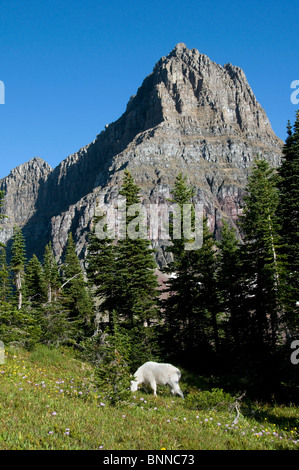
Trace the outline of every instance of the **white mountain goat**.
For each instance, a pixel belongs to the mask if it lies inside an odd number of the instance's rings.
[[[183,398],[184,398],[183,394],[179,386],[179,382],[181,375],[181,373],[179,369],[170,364],[165,363],[147,362],[140,366],[134,375],[135,379],[131,381],[131,390],[132,392],[136,391],[139,384],[145,384],[150,385],[153,391],[155,396],[156,396],[157,385],[169,385],[173,395],[178,395]]]

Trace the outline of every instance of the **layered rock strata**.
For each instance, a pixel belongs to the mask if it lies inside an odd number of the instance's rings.
[[[181,172],[187,175],[189,182],[196,187],[195,201],[203,203],[205,212],[208,216],[211,229],[217,237],[222,218],[228,218],[233,225],[239,214],[249,171],[255,157],[260,154],[274,166],[279,165],[283,143],[274,133],[265,112],[254,96],[243,71],[239,67],[228,64],[220,66],[195,49],[190,50],[180,42],[167,57],[160,58],[150,75],[146,77],[135,96],[131,97],[123,115],[99,134],[93,142],[67,158],[53,170],[43,160],[36,158],[12,171],[10,175],[0,181],[0,188],[6,192],[4,212],[10,217],[3,222],[3,230],[0,234],[2,242],[10,239],[14,223],[21,226],[29,243],[28,251],[42,253],[45,243],[52,241],[57,258],[61,258],[66,242],[68,232],[72,231],[76,239],[78,254],[84,258],[87,232],[98,199],[108,201],[117,195],[122,181],[124,170],[128,167],[141,189],[141,197],[144,204],[152,202],[165,202],[171,192],[176,176]],[[157,249],[157,261],[160,265],[166,262],[163,242],[152,242]]]

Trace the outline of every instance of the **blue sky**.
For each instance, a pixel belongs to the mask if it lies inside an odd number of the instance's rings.
[[[121,0],[36,0],[0,0],[0,80],[5,84],[5,104],[0,104],[0,178],[6,176],[12,168],[36,156],[42,157],[54,168],[65,158],[93,140],[106,124],[116,120],[125,110],[127,103],[160,58],[167,55],[179,42],[183,42],[190,48],[195,48],[221,65],[229,62],[242,68],[258,100],[265,110],[276,134],[285,141],[287,120],[294,122],[295,113],[299,106],[291,103],[291,82],[299,79],[299,56],[298,39],[299,1],[195,0]]]

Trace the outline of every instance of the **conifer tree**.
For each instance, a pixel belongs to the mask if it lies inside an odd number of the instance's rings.
[[[114,310],[112,313],[113,318],[111,331],[108,329],[104,332],[102,341],[103,343],[99,349],[100,358],[95,369],[95,380],[99,389],[105,396],[109,396],[110,402],[113,405],[119,404],[123,401],[130,399],[131,395],[129,387],[131,379],[130,362],[131,339],[128,330],[122,327],[118,324],[116,312]]]
[[[162,303],[165,314],[168,335],[172,340],[172,344],[176,344],[176,348],[182,347],[190,358],[200,348],[208,347],[208,341],[212,339],[217,349],[219,345],[216,300],[217,298],[210,293],[215,293],[215,257],[214,242],[207,225],[207,219],[203,217],[202,228],[202,246],[193,250],[185,250],[186,239],[183,228],[183,206],[190,203],[192,207],[191,216],[192,229],[195,229],[194,222],[195,212],[192,203],[192,198],[194,194],[194,188],[187,185],[185,176],[179,174],[175,182],[171,202],[176,204],[180,207],[181,221],[181,239],[172,238],[172,245],[168,249],[173,255],[173,260],[164,271],[175,274],[168,279],[168,287],[166,291],[169,295]],[[173,228],[171,223],[171,233],[173,234]]]
[[[43,266],[45,281],[45,285],[47,296],[47,302],[50,303],[57,298],[58,292],[61,285],[61,278],[58,265],[55,258],[51,242],[46,245],[44,255]]]
[[[243,344],[248,333],[249,321],[244,307],[245,289],[245,285],[243,278],[242,252],[240,243],[237,238],[235,229],[229,226],[228,222],[224,221],[221,232],[221,238],[217,245],[218,250],[216,257],[216,273],[219,309],[225,317],[225,339],[226,347],[239,347]]]
[[[25,269],[26,257],[25,242],[24,237],[20,228],[16,227],[14,229],[13,242],[11,252],[12,252],[11,261],[11,269],[13,272],[14,276],[13,280],[16,287],[17,297],[18,298],[17,305],[18,310],[20,310],[22,306],[23,299],[24,281]]]
[[[106,314],[109,318],[109,323],[113,323],[113,318],[112,313],[116,306],[116,293],[117,289],[116,274],[116,247],[112,242],[107,231],[107,224],[105,224],[104,230],[107,234],[104,239],[97,236],[96,229],[97,224],[101,222],[105,216],[94,215],[92,227],[88,237],[88,242],[87,265],[86,270],[89,284],[93,292],[94,297],[98,299],[98,309],[102,316]]]
[[[0,246],[0,301],[8,301],[9,298],[11,294],[11,285],[9,273],[9,269],[7,264],[6,255],[6,250],[4,246]]]
[[[3,300],[7,300],[7,298],[10,293],[10,287],[9,272],[6,259],[6,251],[5,246],[4,244],[0,242],[0,300],[5,301]],[[7,217],[2,213],[2,210],[4,200],[4,196],[6,194],[2,191],[0,191],[0,221]],[[2,229],[0,226],[0,230]]]
[[[170,235],[172,239],[172,245],[166,249],[172,253],[173,259],[163,271],[170,275],[165,292],[167,296],[162,303],[166,321],[166,327],[169,337],[173,339],[174,351],[182,344],[186,348],[186,342],[188,337],[192,341],[194,331],[192,327],[188,328],[193,323],[192,319],[194,315],[194,303],[195,293],[197,286],[194,276],[195,272],[194,269],[197,259],[197,254],[192,251],[185,250],[185,244],[186,240],[183,233],[183,208],[184,204],[191,204],[194,193],[194,188],[187,185],[186,178],[180,173],[176,179],[172,193],[173,197],[168,201],[179,206],[178,216],[180,225],[179,229],[181,237],[176,238],[174,235],[175,226],[174,215],[170,214]],[[192,339],[188,334],[191,333]]]
[[[96,285],[96,295],[100,297],[100,311],[110,313],[110,319],[113,323],[112,311],[115,311],[114,318],[127,322],[130,327],[139,326],[145,322],[149,323],[156,315],[157,311],[158,283],[154,272],[156,267],[153,255],[153,251],[147,238],[138,234],[142,217],[137,216],[137,237],[131,237],[128,230],[129,226],[135,223],[136,215],[127,214],[135,205],[140,203],[139,192],[140,188],[135,184],[132,175],[126,170],[120,194],[125,198],[126,223],[121,228],[121,238],[115,243],[107,229],[107,223],[104,228],[108,235],[103,239],[98,238],[95,229],[96,224],[102,220],[102,216],[94,217],[93,228],[89,236],[88,259],[87,271],[90,282]]]
[[[196,277],[197,281],[196,305],[197,317],[197,325],[200,327],[198,335],[198,342],[203,338],[208,338],[210,344],[214,344],[215,350],[217,353],[219,349],[219,335],[218,312],[218,296],[216,278],[216,258],[215,243],[208,226],[208,221],[207,217],[204,217],[203,222],[203,238],[202,247],[197,250],[197,257],[198,255],[196,266],[197,273]]]
[[[279,182],[278,184],[279,194],[278,215],[281,226],[280,233],[282,240],[282,253],[286,255],[287,263],[287,279],[288,289],[286,299],[286,303],[288,307],[287,322],[292,328],[299,326],[299,281],[298,283],[299,275],[299,111],[297,111],[294,127],[288,121],[287,131],[288,135],[283,150],[283,156],[281,165],[279,169]]]
[[[246,272],[248,290],[247,294],[248,310],[254,312],[253,318],[252,331],[255,340],[260,345],[269,343],[274,345],[276,341],[283,307],[282,302],[283,297],[284,273],[283,260],[279,253],[279,249],[281,242],[279,236],[279,226],[276,214],[278,201],[277,182],[274,170],[263,158],[256,158],[247,186],[247,194],[244,199],[245,203],[242,216],[240,218],[240,226],[244,236],[245,250],[244,268]]]
[[[154,250],[150,248],[150,243],[147,237],[142,230],[142,223],[145,221],[138,216],[138,238],[132,238],[130,233],[128,233],[129,224],[133,225],[136,215],[129,215],[128,213],[134,204],[140,204],[140,199],[139,194],[140,188],[134,182],[132,175],[126,170],[120,192],[120,194],[125,198],[127,214],[126,221],[126,236],[118,241],[117,247],[116,266],[116,272],[117,290],[116,294],[117,300],[117,305],[115,309],[118,314],[130,323],[131,327],[135,325],[141,325],[145,322],[149,323],[157,315],[158,284],[157,277],[154,273],[156,267],[153,254]]]
[[[27,264],[25,278],[27,299],[35,304],[44,302],[46,299],[46,290],[44,272],[41,264],[38,259],[36,255],[34,254]]]
[[[69,310],[71,319],[77,322],[78,326],[78,331],[79,339],[86,335],[92,326],[91,323],[93,320],[93,305],[89,294],[81,265],[76,253],[75,244],[71,232],[68,237],[63,267],[64,281],[60,289],[61,292],[63,288],[64,301],[67,308]]]

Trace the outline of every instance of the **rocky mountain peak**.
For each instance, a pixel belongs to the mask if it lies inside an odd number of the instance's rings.
[[[218,236],[221,220],[227,217],[233,225],[238,216],[249,171],[254,158],[261,154],[273,165],[279,165],[283,142],[275,135],[265,112],[256,99],[242,69],[231,64],[218,65],[196,49],[188,49],[184,43],[180,43],[166,56],[161,58],[130,100],[124,113],[118,120],[106,126],[94,141],[68,157],[53,170],[41,159],[37,157],[12,171],[10,175],[0,181],[0,186],[6,193],[4,212],[10,217],[3,222],[5,229],[0,233],[3,241],[10,239],[14,223],[24,226],[24,231],[34,250],[51,240],[56,254],[59,259],[63,252],[68,232],[72,231],[77,242],[78,254],[84,255],[86,244],[86,234],[98,197],[108,199],[118,194],[125,168],[129,168],[136,182],[141,188],[141,196],[144,204],[158,199],[164,203],[170,193],[176,176],[181,172],[187,176],[196,189],[196,200],[203,203],[205,212],[208,216],[211,230]],[[158,250],[157,260],[162,265],[165,261],[163,247],[159,241],[155,246]]]

